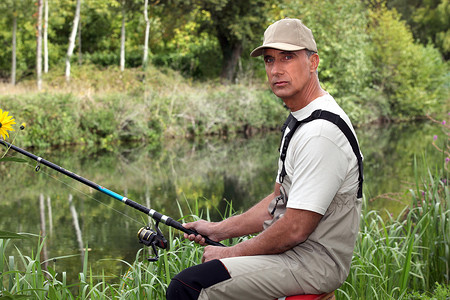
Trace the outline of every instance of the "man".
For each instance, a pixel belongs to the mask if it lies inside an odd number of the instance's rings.
[[[354,136],[354,131],[347,116],[328,93],[319,84],[317,69],[319,62],[316,44],[311,31],[299,19],[283,19],[269,26],[265,32],[263,45],[257,48],[250,55],[254,57],[263,55],[269,84],[274,94],[282,99],[295,118],[284,131],[284,141],[291,140],[286,150],[281,150],[278,173],[273,192],[243,214],[231,217],[221,222],[215,223],[202,220],[183,225],[217,241],[239,236],[260,233],[254,237],[231,247],[205,246],[202,265],[190,267],[174,277],[167,290],[167,299],[269,299],[298,294],[319,294],[337,289],[345,280],[348,275],[359,224],[361,205],[362,170],[361,157],[357,143],[355,150],[342,130],[331,121],[318,118],[303,124],[295,131],[290,125],[311,116],[314,111],[320,110],[332,112],[348,127],[347,134]],[[200,235],[184,236],[190,240],[205,245],[205,239]],[[287,138],[289,132],[295,132],[292,137]]]

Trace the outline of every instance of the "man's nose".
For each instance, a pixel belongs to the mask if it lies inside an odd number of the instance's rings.
[[[278,75],[283,73],[283,69],[281,64],[277,61],[274,61],[271,69],[271,74],[274,75]]]

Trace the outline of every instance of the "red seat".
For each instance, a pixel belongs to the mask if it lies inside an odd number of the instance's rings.
[[[284,299],[289,300],[312,300],[321,299],[320,297],[323,295],[315,295],[311,294],[307,295],[305,294],[306,295],[301,295],[289,296]]]
[[[281,298],[276,299],[279,300],[333,300],[335,299],[334,294],[334,292],[330,292],[332,293],[324,294],[318,294],[320,295],[315,294],[311,294],[299,295],[289,296]]]

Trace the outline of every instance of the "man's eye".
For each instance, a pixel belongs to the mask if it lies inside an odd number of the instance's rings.
[[[265,57],[264,60],[267,65],[267,63],[271,63],[275,60],[271,57]]]
[[[294,57],[291,55],[285,55],[284,58],[284,60],[290,60]]]

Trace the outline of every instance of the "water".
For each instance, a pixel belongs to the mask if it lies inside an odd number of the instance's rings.
[[[236,138],[226,140],[213,138],[199,141],[171,140],[157,149],[142,145],[125,146],[107,151],[98,151],[76,147],[60,149],[32,149],[31,152],[144,205],[177,219],[186,214],[189,222],[190,209],[197,205],[204,210],[209,209],[212,220],[219,220],[226,212],[227,201],[231,201],[235,210],[239,211],[247,209],[272,191],[277,165],[278,133],[270,133],[248,139]],[[58,272],[66,271],[70,278],[75,279],[82,269],[83,247],[89,247],[89,260],[95,274],[100,274],[103,268],[107,275],[116,276],[126,271],[127,266],[116,259],[132,262],[141,246],[136,237],[138,231],[148,220],[147,216],[97,191],[91,189],[44,166],[35,173],[36,162],[25,164],[6,162],[0,164],[0,230],[38,234],[42,231],[47,237],[44,252],[50,266]],[[431,146],[433,136],[440,133],[439,126],[428,123],[415,123],[380,127],[376,126],[360,128],[357,132],[365,159],[365,180],[364,193],[370,208],[382,211],[386,210],[396,216],[409,202],[408,188],[414,188],[413,163],[414,154],[420,156],[425,153],[429,161],[441,160],[441,154]],[[10,242],[10,255],[17,255],[14,244],[28,256],[37,244],[37,236],[24,241],[14,240]],[[166,233],[167,226],[161,225]],[[20,148],[20,141],[15,142]]]

